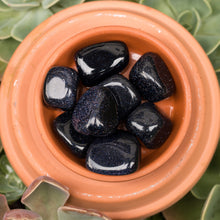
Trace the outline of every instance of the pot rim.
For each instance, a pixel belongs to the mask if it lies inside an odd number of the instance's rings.
[[[114,182],[98,181],[73,174],[74,178],[78,178],[74,190],[70,189],[75,200],[82,206],[87,206],[91,208],[96,208],[113,218],[125,218],[130,219],[140,217],[149,216],[169,206],[175,202],[191,189],[205,171],[214,153],[219,137],[219,123],[220,119],[219,88],[216,76],[210,61],[201,47],[198,43],[186,30],[173,20],[165,15],[151,8],[131,2],[103,2],[86,3],[69,8],[56,14],[43,23],[33,31],[21,44],[14,54],[7,68],[3,78],[1,89],[1,101],[3,105],[1,109],[1,137],[7,155],[11,163],[19,175],[26,184],[30,184],[31,181],[40,174],[46,174],[43,166],[49,166],[46,161],[41,164],[33,164],[27,163],[25,153],[30,157],[35,156],[30,151],[26,152],[23,146],[27,146],[27,140],[22,139],[23,134],[21,132],[22,123],[19,118],[17,106],[18,103],[14,102],[17,98],[16,90],[19,86],[20,81],[16,81],[16,74],[23,73],[25,66],[21,67],[19,63],[24,63],[23,59],[29,48],[42,37],[42,42],[48,40],[41,34],[46,33],[50,34],[50,29],[55,26],[59,26],[67,22],[75,22],[74,16],[83,16],[95,13],[104,19],[108,19],[119,22],[124,19],[122,23],[129,27],[128,20],[133,21],[132,25],[141,30],[147,32],[141,25],[148,21],[147,25],[151,24],[157,27],[152,27],[153,35],[162,30],[160,34],[161,38],[169,37],[176,40],[171,46],[170,39],[166,41],[174,52],[178,58],[183,57],[181,61],[184,68],[193,73],[189,81],[191,87],[192,99],[191,105],[192,109],[191,122],[188,132],[180,147],[184,150],[184,154],[178,149],[170,159],[155,171],[137,179],[121,182]],[[59,180],[68,186],[68,177],[67,173],[62,173],[63,182],[58,168],[54,167],[54,171],[49,174],[56,175]],[[110,195],[106,190],[112,187],[119,188],[115,195]],[[144,181],[150,181],[149,185],[145,187],[134,184],[143,184]],[[122,208],[113,210],[108,207],[113,204]],[[127,191],[120,195],[118,191],[123,191],[123,187],[127,187]],[[66,172],[69,171],[63,164],[59,166]],[[97,187],[101,188],[98,194],[94,193]],[[36,130],[32,130],[30,136],[35,134]],[[51,155],[50,151],[46,150],[45,154]],[[91,193],[84,191],[88,187]],[[48,160],[45,155],[42,160]],[[18,150],[22,153],[18,157]],[[80,185],[83,189],[78,191]],[[30,119],[30,114],[25,116]],[[20,149],[14,148],[20,146]],[[35,53],[32,49],[31,53]],[[161,175],[159,179],[157,175]],[[180,54],[180,49],[183,54]],[[150,201],[146,198],[149,197]]]

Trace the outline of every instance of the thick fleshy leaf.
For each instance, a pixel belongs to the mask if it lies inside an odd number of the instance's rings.
[[[14,209],[12,210],[11,210],[5,213],[3,220],[43,220],[41,216],[38,214],[32,211],[23,209]]]
[[[11,35],[11,30],[16,23],[24,16],[25,12],[23,11],[10,11],[6,12],[1,12],[0,15],[0,39],[5,39],[10,37]]]
[[[220,84],[220,74],[219,76],[220,72],[220,46],[218,46],[218,47],[214,52],[209,55],[209,57],[215,70],[217,72],[217,76]]]
[[[203,19],[203,22],[201,27],[199,31],[199,33],[215,34],[219,34],[220,32],[220,28],[218,24],[220,23],[218,23],[220,19],[220,13],[219,13],[217,14],[212,15],[205,19]]]
[[[0,193],[4,193],[5,194],[6,193],[15,191],[15,188],[9,184],[8,184],[7,180],[4,175],[0,175]]]
[[[159,213],[157,214],[152,216],[145,219],[146,220],[165,220],[162,214],[163,213]]]
[[[20,41],[22,41],[26,36],[28,34],[38,25],[49,17],[53,14],[49,9],[44,9],[40,7],[30,10],[15,26],[14,26],[11,32],[12,37],[17,40]]]
[[[71,206],[62,206],[64,207],[60,207],[57,212],[58,214],[58,220],[109,220],[111,219],[107,217],[102,214],[97,212],[98,211],[92,210],[83,209]]]
[[[162,212],[165,218],[165,219],[172,220],[200,220],[200,215],[204,202],[203,200],[199,200],[194,197],[193,197],[191,193],[188,193],[187,195],[175,204],[169,208]]]
[[[1,0],[3,3],[10,7],[15,8],[19,8],[23,9],[27,8],[36,7],[40,5],[40,0]]]
[[[4,62],[0,61],[0,82],[1,82],[4,72],[7,66],[8,65]],[[0,145],[0,153],[2,150],[2,145]]]
[[[204,174],[198,182],[193,188],[191,191],[194,196],[199,199],[206,199],[210,192],[212,188],[215,184],[220,184],[220,174],[219,176],[220,170],[220,141],[219,144],[212,160],[208,168]]]
[[[139,3],[156,9],[171,17],[175,19],[176,16],[175,15],[167,3],[166,0],[140,0]]]
[[[42,2],[41,3],[43,8],[46,9],[50,8],[51,7],[57,3],[58,2],[60,1],[58,0],[42,0]]]
[[[202,213],[201,220],[219,220],[220,218],[220,184],[216,184],[212,189],[204,205]]]
[[[25,192],[22,197],[21,202],[25,205],[31,210],[38,213],[39,214],[46,220],[56,220],[57,218],[57,211],[58,207],[63,206],[67,200],[69,196],[69,193],[67,188],[56,181],[49,177],[44,176],[40,176],[29,186]]]
[[[62,7],[59,3],[58,1],[58,3],[51,7],[50,6],[50,10],[52,13],[56,13],[64,9],[64,7]]]
[[[5,4],[0,0],[0,12],[11,11],[12,9],[8,6]]]
[[[198,34],[196,37],[196,38],[203,48],[207,54],[208,55],[212,53],[216,50],[217,46],[218,48],[220,44],[220,33],[217,35],[210,35],[206,34],[202,35]]]
[[[19,199],[20,199],[23,194],[25,190],[25,186],[24,185],[23,189],[17,189],[15,188],[13,192],[9,192],[5,193],[5,195],[7,199],[9,205],[13,204],[13,203]]]
[[[65,0],[60,0],[59,3],[63,8],[67,8],[71,6],[79,4],[84,2],[84,0],[67,0],[69,1]]]
[[[51,7],[50,6],[50,10],[54,13],[56,13],[64,9],[72,6],[78,4],[85,2],[85,0],[67,0],[69,1],[65,0],[60,0],[59,2]]]
[[[213,12],[212,13],[213,15],[218,14],[220,13],[220,6],[219,2],[220,4],[219,0],[210,0],[210,2],[212,9]]]
[[[199,14],[196,9],[192,9],[194,10],[186,10],[182,12],[178,15],[177,21],[184,27],[193,35],[195,35],[198,31],[199,28],[201,24],[201,19]]]
[[[167,0],[167,1],[169,5],[172,9],[175,14],[177,15],[181,13],[182,11],[196,9],[202,17],[207,17],[212,13],[212,9],[210,3],[206,0],[171,0]]]
[[[3,219],[4,214],[8,211],[9,211],[9,209],[6,198],[4,195],[0,194],[0,219]]]
[[[5,154],[3,154],[0,158],[0,193],[4,194],[6,197],[9,203],[13,202],[20,198],[23,193],[25,189],[25,186],[16,174],[12,168]]]
[[[9,163],[8,159],[7,159],[6,155],[2,155],[0,159],[0,171],[2,174],[6,174],[9,175],[14,173],[14,172],[10,164]]]
[[[12,38],[7,38],[9,39],[1,40],[0,41],[0,49],[1,47],[0,54],[0,61],[7,63],[10,59],[15,50],[20,43],[20,42],[17,41]]]
[[[2,143],[0,138],[0,154],[3,149]],[[2,72],[1,71],[1,64],[2,64],[0,60],[0,80],[1,80],[2,73],[1,75]]]

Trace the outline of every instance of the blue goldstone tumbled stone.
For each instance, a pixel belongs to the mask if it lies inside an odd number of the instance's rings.
[[[156,53],[149,52],[140,57],[140,59],[136,62],[131,71],[129,77],[129,79],[132,83],[139,91],[143,98],[149,101],[150,102],[156,102],[161,100],[170,96],[174,93],[175,89],[175,86],[174,81],[166,65],[159,55],[155,54]]]
[[[118,112],[120,120],[121,119],[125,118],[128,114],[136,108],[141,102],[141,98],[139,93],[135,88],[129,81],[128,79],[121,75],[117,74],[114,75],[108,78],[99,84],[100,85],[109,88],[112,92],[116,99],[118,107]]]
[[[116,133],[105,137],[95,139],[91,144],[88,150],[86,158],[86,167],[90,170],[96,173],[108,175],[123,175],[130,174],[134,172],[138,169],[140,160],[140,145],[136,138],[131,134],[127,132],[123,131],[117,131]]]
[[[64,113],[58,116],[54,121],[54,128],[59,137],[72,152],[75,155],[80,158],[85,158],[87,150],[89,146],[89,145],[93,139],[91,136],[88,136],[80,134],[77,132],[75,130],[72,125],[72,112],[64,112]]]
[[[128,117],[126,125],[127,129],[137,137],[144,143],[147,148],[154,149],[160,147],[167,139],[170,134],[172,129],[172,125],[170,120],[164,116],[158,111],[153,103],[148,103],[146,102],[136,108]]]
[[[108,42],[104,42],[92,45],[89,46],[78,51],[75,56],[76,63],[80,78],[83,84],[87,86],[92,86],[96,85],[103,80],[108,77],[123,70],[127,65],[129,61],[129,54],[128,49],[125,43],[120,41],[110,41]]]
[[[67,67],[58,66],[56,67],[51,68],[47,74],[44,84],[43,98],[45,103],[49,106],[51,107],[58,108],[65,110],[71,110],[74,106],[76,100],[78,81],[79,83],[78,75],[76,71],[72,69]]]
[[[86,91],[80,98],[74,109],[72,119],[73,125],[76,131],[80,133],[85,135],[100,136],[105,136],[110,134],[114,132],[119,122],[117,106],[116,101],[110,90],[108,88],[97,86],[95,86]]]

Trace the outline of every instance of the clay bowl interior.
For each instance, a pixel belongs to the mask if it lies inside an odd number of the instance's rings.
[[[178,61],[165,45],[155,39],[151,36],[143,33],[134,29],[122,27],[113,27],[91,29],[83,33],[76,37],[69,39],[51,55],[41,72],[38,79],[39,84],[36,89],[36,114],[38,121],[39,130],[43,131],[46,135],[45,140],[51,152],[59,160],[75,172],[100,180],[115,181],[126,180],[144,175],[162,165],[165,161],[169,159],[180,144],[181,140],[184,136],[190,116],[190,108],[187,103],[186,96],[189,100],[190,96],[189,87],[183,73],[181,68],[178,67]],[[128,78],[130,70],[140,56],[147,52],[154,52],[160,55],[164,60],[168,66],[174,79],[176,86],[176,90],[175,94],[168,98],[157,103],[155,103],[162,113],[172,120],[173,125],[173,129],[171,134],[167,141],[158,149],[148,150],[142,143],[141,151],[142,153],[140,166],[139,170],[132,174],[124,176],[109,176],[96,174],[86,170],[85,165],[85,160],[76,158],[65,146],[56,135],[53,129],[53,120],[63,111],[49,108],[44,104],[42,99],[43,83],[48,70],[54,66],[66,66],[71,67],[77,70],[74,60],[74,55],[76,51],[89,45],[112,40],[120,40],[126,43],[129,49],[130,55],[130,60],[129,65],[120,73]],[[78,98],[85,92],[87,88],[81,84],[78,89]],[[125,126],[119,126],[123,129],[126,129]],[[181,118],[185,118],[184,122]]]
[[[25,184],[29,185],[35,178],[41,175],[48,175],[67,186],[71,195],[69,203],[80,207],[97,209],[114,219],[134,219],[149,216],[171,205],[188,192],[205,171],[214,153],[219,136],[219,88],[214,71],[206,55],[194,38],[183,28],[173,20],[157,11],[139,4],[118,1],[114,2],[103,1],[82,4],[68,9],[53,16],[36,28],[22,43],[14,54],[5,72],[1,87],[1,136],[5,151],[12,165]],[[53,129],[53,120],[63,111],[46,107],[43,102],[42,95],[44,80],[49,69],[54,66],[61,65],[76,69],[74,58],[75,51],[92,44],[112,40],[121,40],[127,44],[130,55],[129,65],[120,73],[127,77],[131,68],[139,57],[146,52],[154,52],[159,54],[168,66],[176,85],[176,92],[170,97],[159,102],[155,103],[161,112],[171,119],[173,126],[172,132],[168,139],[159,149],[149,150],[142,145],[141,149],[142,153],[140,168],[133,174],[121,176],[109,176],[93,173],[87,170],[84,165],[85,161],[77,158],[69,151],[57,137]],[[78,93],[78,99],[87,88],[80,85]]]

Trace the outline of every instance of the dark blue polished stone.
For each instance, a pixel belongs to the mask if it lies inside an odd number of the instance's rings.
[[[154,104],[152,103],[148,103],[146,102],[136,108],[129,116],[127,120],[126,126],[129,131],[135,135],[144,143],[147,148],[154,149],[160,147],[166,140],[170,134],[172,129],[172,125],[170,120],[162,115],[156,108]]]
[[[80,78],[84,85],[88,86],[92,86],[96,85],[103,80],[108,77],[123,70],[127,65],[129,61],[129,54],[128,49],[125,43],[120,41],[111,41],[109,42],[104,42],[92,45],[82,49],[77,52],[75,57],[76,63]]]
[[[58,66],[56,67],[51,68],[47,74],[44,84],[43,98],[45,103],[49,106],[51,107],[58,108],[65,110],[71,110],[74,106],[76,99],[77,89],[79,78],[78,80],[78,75],[76,71],[70,68]]]
[[[89,145],[93,139],[91,136],[88,136],[80,134],[77,132],[75,130],[72,125],[72,112],[64,112],[64,113],[58,116],[54,121],[54,128],[56,132],[60,138],[65,144],[72,152],[75,155],[80,158],[85,158],[87,150]]]
[[[138,89],[140,93],[143,97],[144,98],[150,102],[156,102],[161,100],[170,96],[174,93],[175,89],[175,86],[174,81],[166,65],[159,55],[150,52],[145,54],[135,63],[135,64],[132,69],[129,76],[129,79],[132,83]]]
[[[138,106],[141,102],[141,98],[139,93],[135,88],[129,81],[128,79],[121,75],[117,74],[114,75],[108,78],[99,84],[100,85],[109,88],[112,92],[116,99],[118,107],[118,110],[119,118],[122,119],[124,118]]]
[[[127,132],[123,131],[117,131],[116,133],[106,137],[100,138],[95,139],[91,144],[88,150],[86,158],[86,167],[90,170],[96,173],[108,175],[123,175],[130,174],[134,172],[138,169],[140,160],[140,145],[136,138],[131,134]]]
[[[96,86],[86,91],[80,98],[74,109],[72,119],[73,125],[76,131],[80,133],[85,135],[100,136],[105,136],[110,134],[114,132],[119,122],[118,115],[117,105],[114,97],[109,89],[104,87]]]

